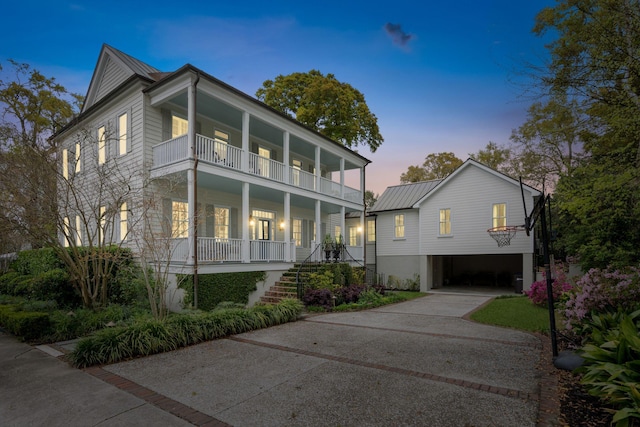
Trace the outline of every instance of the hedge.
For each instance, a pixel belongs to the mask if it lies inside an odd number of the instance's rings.
[[[198,275],[198,309],[205,310],[211,310],[215,308],[222,302],[231,302],[243,304],[247,304],[250,293],[257,290],[257,282],[265,280],[265,272],[261,271],[251,272],[223,273],[213,274]],[[189,305],[193,304],[193,275],[179,276],[180,288],[185,290],[184,304]]]
[[[25,340],[33,340],[39,338],[42,334],[50,332],[50,325],[49,314],[43,312],[21,311],[16,310],[17,306],[11,305],[0,305],[0,324],[12,334],[20,337]]]

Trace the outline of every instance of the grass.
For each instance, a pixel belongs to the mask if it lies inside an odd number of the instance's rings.
[[[495,299],[485,306],[475,312],[470,316],[472,320],[481,323],[505,327],[509,327],[532,332],[538,332],[549,333],[549,318],[547,309],[533,304],[527,296],[515,296],[513,297],[503,297]]]
[[[373,293],[368,296],[361,297],[359,301],[355,303],[344,304],[334,307],[333,312],[364,310],[395,303],[402,302],[421,297],[426,295],[426,293],[413,291],[386,291],[384,295]]]

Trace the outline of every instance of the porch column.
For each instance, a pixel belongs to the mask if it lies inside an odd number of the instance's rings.
[[[295,254],[290,253],[290,246],[291,236],[290,232],[291,222],[290,220],[291,216],[290,207],[290,193],[286,192],[284,195],[284,231],[285,253],[284,251],[285,262],[291,261],[295,259]]]
[[[340,197],[344,199],[344,188],[345,168],[345,162],[344,158],[341,158],[340,161]]]
[[[187,137],[188,141],[188,145],[190,149],[189,156],[191,160],[189,168],[187,171],[187,191],[188,213],[189,224],[188,231],[188,239],[189,255],[187,261],[188,266],[196,264],[196,257],[197,255],[195,246],[196,230],[197,225],[196,210],[197,199],[196,190],[196,166],[195,155],[196,151],[195,147],[196,141],[195,135],[196,113],[196,82],[192,81],[188,89],[187,111],[188,127]]]
[[[250,115],[247,111],[243,111],[242,116],[242,145],[241,168],[244,172],[249,170],[249,156],[250,148],[249,143]],[[248,218],[247,221],[248,224]]]
[[[361,249],[362,247],[363,260],[366,260],[365,252],[366,248],[365,235],[365,212],[361,210],[360,217],[360,233],[359,233],[361,237],[360,243]]]
[[[324,236],[322,235],[321,220],[321,202],[318,200],[316,200],[315,205],[315,216],[316,238],[316,245],[321,245],[324,240]],[[317,260],[322,261],[322,254],[321,252],[317,254]],[[312,250],[316,250],[313,247]]]
[[[322,192],[321,187],[321,164],[320,160],[321,152],[320,146],[316,146],[315,149],[315,169],[316,191],[318,192]]]
[[[522,277],[523,281],[522,284],[523,290],[530,290],[531,285],[536,279],[534,276],[534,255],[531,253],[522,253]]]
[[[346,209],[343,205],[340,210],[340,227],[342,238],[342,242],[344,245],[345,241],[346,225],[345,217],[346,213]]]
[[[290,183],[290,151],[289,153],[290,145],[290,135],[288,131],[285,131],[283,135],[283,162],[285,166],[284,175],[284,183]]]
[[[250,190],[249,183],[242,183],[242,240],[242,263],[250,263],[250,242],[249,223],[250,219],[249,196],[249,192]]]

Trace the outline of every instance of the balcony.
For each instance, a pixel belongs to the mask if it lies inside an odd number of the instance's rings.
[[[260,262],[292,262],[295,258],[295,242],[272,241],[260,240],[252,240],[248,241],[250,258],[246,260],[243,259],[243,247],[247,243],[242,239],[198,237],[198,263],[221,263]],[[187,238],[177,238],[172,240],[172,247],[171,254],[172,262],[184,263],[188,261],[189,255],[189,244]]]
[[[243,173],[286,184],[299,188],[338,198],[355,203],[362,203],[363,197],[360,190],[341,185],[335,181],[322,177],[318,180],[316,175],[271,159],[255,154],[202,135],[196,134],[196,152],[198,156],[199,162],[233,170]],[[153,146],[153,169],[155,169],[174,164],[187,160],[191,157],[187,135],[183,135]],[[247,168],[243,168],[243,159],[248,155]]]

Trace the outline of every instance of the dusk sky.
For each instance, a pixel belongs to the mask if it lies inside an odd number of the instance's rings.
[[[554,5],[554,0],[519,1],[503,0],[440,2],[397,1],[329,1],[319,2],[279,1],[138,1],[69,2],[24,0],[5,3],[2,8],[4,17],[0,32],[0,63],[7,65],[7,58],[29,64],[49,77],[53,77],[70,91],[85,95],[102,45],[106,43],[163,71],[174,71],[187,62],[252,96],[264,81],[278,75],[317,69],[353,86],[364,94],[368,106],[377,117],[384,143],[374,154],[362,145],[357,151],[374,162],[367,167],[367,189],[381,194],[387,186],[400,184],[400,175],[411,165],[420,165],[428,154],[449,151],[464,160],[491,141],[501,145],[508,143],[511,131],[524,122],[531,99],[523,96],[525,79],[519,73],[526,62],[542,63],[545,56],[544,41],[531,33],[535,16],[543,7]]]

